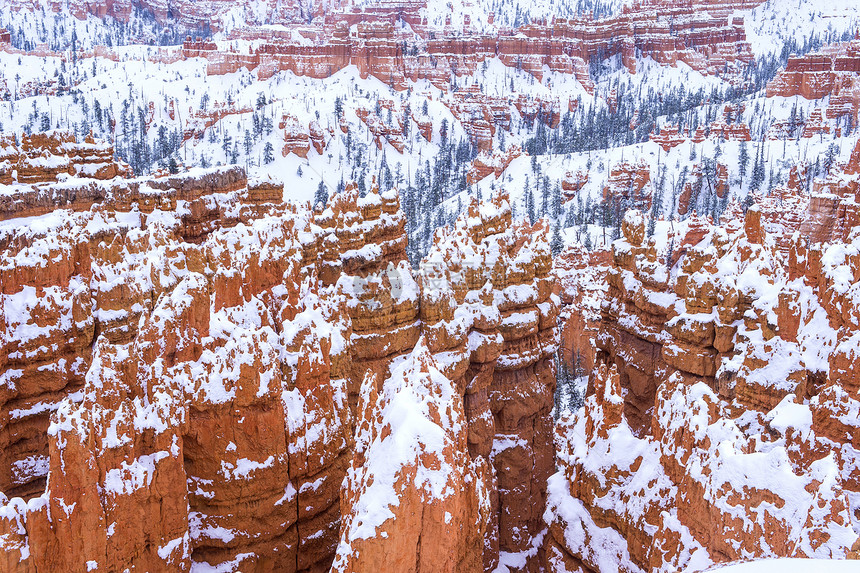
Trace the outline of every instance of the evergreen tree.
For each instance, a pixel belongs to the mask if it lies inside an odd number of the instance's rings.
[[[531,189],[527,187],[525,194],[525,199],[526,209],[530,224],[534,225],[536,218],[535,207],[535,203],[533,193]]]
[[[560,254],[564,247],[564,242],[560,230],[560,225],[556,223],[553,233],[551,241],[551,250],[554,256]]]
[[[271,142],[267,141],[264,147],[263,160],[265,164],[271,164],[274,160],[274,150],[273,146]]]
[[[253,141],[250,132],[246,128],[244,136],[244,148],[246,159],[249,158],[253,145]]]
[[[223,138],[222,144],[222,148],[224,152],[228,162],[229,162],[230,154],[233,144],[233,140],[231,136],[228,132],[225,132]]]
[[[319,205],[322,209],[327,205],[328,197],[328,192],[325,183],[321,180],[315,194],[314,199],[314,205],[315,207]]]

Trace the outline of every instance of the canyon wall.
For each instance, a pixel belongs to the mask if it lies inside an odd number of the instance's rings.
[[[283,186],[271,180],[248,180],[242,168],[228,167],[160,177],[60,180],[50,169],[27,185],[13,178],[3,210],[2,246],[3,388],[0,398],[0,532],[4,571],[29,571],[146,569],[187,571],[194,567],[252,571],[364,570],[380,562],[402,571],[480,571],[511,559],[531,571],[541,568],[546,479],[553,469],[551,425],[557,302],[552,294],[546,225],[512,225],[510,206],[503,195],[484,205],[473,204],[449,235],[442,234],[418,274],[406,264],[405,222],[396,192],[360,194],[352,184],[319,213],[283,203]]]
[[[830,45],[817,52],[789,58],[785,68],[767,86],[767,97],[789,97],[800,96],[806,99],[815,100],[830,96],[824,112],[827,119],[838,119],[848,115],[856,126],[860,109],[860,84],[857,79],[860,68],[860,40],[854,40],[845,43]]]
[[[742,82],[744,69],[753,59],[741,19],[729,16],[734,10],[754,7],[759,2],[711,3],[687,3],[659,2],[637,4],[616,16],[599,20],[588,18],[556,19],[551,22],[537,22],[512,30],[500,29],[493,34],[475,31],[433,30],[417,25],[404,32],[394,22],[414,12],[414,4],[385,3],[378,11],[367,10],[359,20],[335,14],[323,22],[316,22],[301,30],[302,42],[274,31],[267,34],[253,28],[234,30],[231,38],[255,40],[255,45],[246,52],[237,51],[233,45],[188,39],[183,46],[182,55],[186,58],[201,57],[207,59],[209,74],[225,74],[244,68],[255,70],[263,80],[285,69],[304,77],[325,78],[348,65],[356,65],[362,77],[370,75],[400,90],[408,88],[407,80],[427,79],[441,89],[447,89],[455,76],[475,73],[481,63],[490,58],[498,58],[507,66],[523,70],[541,80],[545,70],[573,75],[590,92],[594,86],[589,76],[588,63],[620,55],[623,65],[634,74],[640,57],[651,57],[660,64],[671,65],[682,62],[703,73],[716,75],[732,82]],[[554,126],[558,119],[546,121]],[[539,105],[535,109],[546,115]]]
[[[584,409],[562,419],[556,430],[558,471],[549,480],[546,551],[551,571],[706,569],[715,563],[765,556],[844,558],[858,540],[853,525],[860,516],[856,468],[858,426],[855,417],[847,414],[858,402],[851,366],[858,323],[849,284],[857,275],[854,203],[857,189],[852,175],[860,164],[860,151],[855,150],[849,162],[818,183],[811,199],[788,187],[779,189],[744,212],[731,206],[721,226],[693,217],[670,251],[646,237],[644,218],[632,210],[622,224],[623,238],[615,242],[597,340],[596,364]]]

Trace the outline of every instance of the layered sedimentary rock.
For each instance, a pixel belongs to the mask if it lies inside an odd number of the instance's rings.
[[[394,193],[379,194],[374,188],[362,199],[351,186],[316,220],[325,231],[323,281],[331,281],[340,272],[336,287],[347,295],[347,308],[352,324],[353,384],[347,394],[356,416],[356,453],[345,486],[345,521],[335,564],[339,571],[361,570],[369,563],[386,563],[399,570],[478,570],[521,559],[532,570],[542,562],[539,546],[545,480],[552,468],[552,447],[548,440],[554,381],[552,358],[556,350],[556,302],[552,296],[547,227],[511,226],[510,206],[503,195],[486,205],[473,204],[448,233],[439,233],[416,279],[405,263],[404,222]],[[425,444],[422,455],[396,449],[408,435]],[[445,539],[419,551],[415,547],[439,528]],[[423,410],[421,396],[436,400],[445,395],[444,406]],[[439,381],[409,389],[403,377]],[[402,420],[402,412],[417,408],[415,426]],[[413,485],[414,475],[425,476],[420,487]],[[469,523],[461,533],[453,533],[463,520]],[[380,514],[369,509],[380,504],[387,509]],[[436,525],[427,525],[438,515],[443,517]]]
[[[413,351],[378,388],[377,376],[369,372],[362,385],[355,454],[344,485],[344,527],[332,571],[367,571],[375,569],[410,572],[448,571],[483,572],[482,548],[490,519],[489,467],[485,458],[470,459],[467,448],[467,428],[462,398],[454,381],[441,371],[425,341],[421,339]]]
[[[473,204],[449,233],[438,236],[419,277],[406,263],[405,222],[396,192],[373,189],[363,198],[352,184],[319,213],[283,204],[283,186],[270,179],[248,181],[242,168],[231,167],[136,179],[88,179],[7,185],[1,282],[4,345],[0,474],[0,536],[6,569],[25,571],[217,568],[224,570],[325,571],[333,564],[341,570],[365,570],[370,563],[386,563],[399,570],[479,571],[503,563],[540,567],[545,484],[553,466],[550,413],[554,383],[557,302],[552,293],[547,225],[512,225],[510,206],[503,195],[486,205]]]
[[[405,218],[399,208],[399,199],[395,191],[380,194],[376,186],[364,197],[360,197],[357,186],[350,184],[344,192],[333,197],[327,209],[316,217],[316,223],[322,228],[320,278],[323,284],[332,284],[346,296],[344,310],[349,315],[352,326],[350,342],[352,346],[348,394],[350,407],[356,414],[361,383],[368,371],[385,381],[391,362],[414,348],[420,334],[421,324],[419,320],[420,291],[406,262]]]
[[[620,569],[634,571],[673,568],[702,571],[715,563],[758,556],[845,557],[857,539],[856,419],[844,416],[857,400],[850,359],[858,326],[849,293],[854,274],[854,238],[835,229],[831,244],[809,243],[797,230],[808,224],[806,237],[834,226],[832,217],[817,218],[815,199],[793,198],[788,189],[779,199],[768,199],[744,213],[733,207],[721,227],[700,218],[691,223],[670,252],[645,236],[644,219],[632,213],[624,220],[622,239],[613,244],[613,260],[598,338],[597,367],[591,379],[585,409],[565,420],[558,429],[559,472],[550,479],[547,518],[550,528],[546,547],[551,569],[561,571]],[[832,190],[851,177],[831,177],[819,184]]]
[[[572,372],[589,372],[594,368],[597,349],[595,343],[600,326],[601,310],[608,288],[606,277],[611,261],[611,253],[607,250],[595,250],[590,252],[579,246],[574,246],[566,249],[555,258],[553,270],[561,304],[559,321],[562,329],[560,334],[561,356]]]
[[[202,139],[207,129],[214,125],[229,115],[236,115],[248,113],[252,113],[253,110],[249,107],[241,107],[229,104],[225,102],[214,102],[212,106],[205,109],[195,110],[190,109],[185,123],[185,127],[183,133],[183,140],[188,140],[193,138]]]
[[[602,191],[603,199],[618,202],[624,202],[640,209],[647,210],[651,204],[652,191],[650,166],[644,159],[640,159],[636,164],[625,161],[621,162],[612,167],[607,182]]]
[[[691,180],[685,183],[682,191],[678,198],[677,212],[684,216],[691,210],[704,206],[702,199],[716,196],[721,199],[725,197],[729,190],[728,169],[725,164],[717,162],[713,164],[694,164],[691,173]]]
[[[580,169],[575,172],[566,172],[564,177],[561,183],[562,191],[566,200],[576,197],[581,189],[588,183],[589,177],[588,173]]]
[[[87,211],[45,214],[37,230],[12,224],[4,228],[3,312],[5,329],[2,469],[4,554],[12,571],[119,570],[132,566],[152,570],[187,570],[195,563],[234,568],[324,571],[331,561],[338,535],[340,485],[353,443],[346,394],[349,319],[341,314],[338,299],[316,293],[315,283],[301,284],[305,256],[316,248],[307,215],[261,203],[283,196],[272,182],[245,183],[244,174],[221,170],[130,182]],[[186,201],[188,213],[174,211],[178,199]],[[215,206],[195,215],[197,201]],[[82,530],[87,530],[86,543],[75,542]]]
[[[790,57],[784,70],[777,75],[767,86],[767,97],[781,96],[786,97],[800,96],[810,100],[815,100],[830,96],[825,112],[827,119],[841,118],[848,114],[856,125],[860,111],[860,86],[857,74],[860,69],[860,41],[854,40],[846,43],[831,45],[818,52]]]
[[[318,78],[326,77],[352,63],[364,78],[370,75],[398,89],[408,89],[407,80],[426,79],[443,90],[448,88],[454,75],[473,74],[484,60],[497,57],[505,65],[526,71],[541,81],[545,69],[575,76],[587,91],[594,91],[586,62],[621,55],[623,64],[635,74],[637,56],[649,56],[663,65],[683,62],[704,73],[720,75],[731,81],[741,81],[744,67],[754,59],[743,29],[743,20],[732,17],[733,10],[754,7],[758,1],[722,3],[695,3],[657,2],[638,4],[618,15],[601,20],[556,18],[552,23],[537,22],[512,30],[499,29],[495,34],[462,33],[451,29],[431,29],[417,17],[417,2],[371,4],[359,12],[335,11],[326,19],[302,27],[301,37],[269,29],[241,28],[233,31],[231,37],[258,41],[248,52],[236,52],[232,46],[188,39],[184,46],[183,57],[206,57],[210,74],[232,73],[242,68],[257,69],[263,79],[283,70]],[[516,104],[528,121],[539,118],[552,127],[558,123],[561,102],[526,98]],[[411,23],[408,31],[394,25],[397,19]]]
[[[88,135],[83,142],[78,143],[72,134],[60,132],[49,132],[22,136],[20,145],[16,145],[14,140],[7,138],[0,142],[0,184],[24,183],[29,184],[56,182],[58,178],[75,177],[104,180],[120,176],[128,176],[131,172],[129,167],[114,160],[112,147],[104,142],[98,142]]]
[[[468,443],[471,459],[485,458],[492,467],[491,501],[493,510],[484,548],[484,565],[491,570],[498,563],[521,570],[537,570],[544,561],[540,545],[544,526],[541,519],[546,478],[552,470],[553,456],[550,440],[552,397],[555,385],[553,357],[557,349],[557,299],[552,293],[550,252],[547,239],[548,227],[539,221],[533,229],[526,224],[512,224],[510,207],[505,197],[497,196],[490,204],[472,204],[450,231],[438,233],[430,253],[422,264],[423,290],[435,289],[439,300],[454,302],[445,323],[465,322],[467,333],[465,358],[468,369],[460,377],[469,429]],[[456,370],[458,347],[448,334],[441,354]]]
[[[492,174],[498,179],[512,162],[523,154],[522,150],[518,145],[513,145],[507,149],[504,153],[488,154],[484,153],[475,158],[466,175],[468,184],[474,184]]]
[[[404,149],[402,117],[402,111],[395,109],[394,102],[390,100],[378,103],[376,111],[363,108],[356,109],[356,113],[360,120],[366,125],[379,149],[383,148],[383,142],[387,142],[399,152],[403,153]]]
[[[310,135],[295,116],[291,115],[285,115],[279,123],[279,128],[284,130],[284,147],[281,154],[285,157],[291,153],[306,159],[311,146]]]

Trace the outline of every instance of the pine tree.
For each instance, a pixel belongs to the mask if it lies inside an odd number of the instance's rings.
[[[550,216],[554,219],[558,219],[561,213],[562,209],[561,188],[561,182],[557,180],[553,188]]]
[[[750,183],[750,190],[753,191],[759,190],[764,181],[766,174],[764,160],[764,147],[763,143],[758,146],[758,151],[756,160],[754,164],[753,170]]]
[[[265,164],[271,164],[274,160],[274,149],[272,143],[267,141],[264,147],[264,151],[263,158]]]
[[[230,151],[233,145],[233,140],[229,133],[225,132],[222,143],[222,147],[228,162],[230,155]]]
[[[536,219],[535,206],[534,196],[532,190],[527,187],[525,198],[526,205],[526,209],[528,216],[530,224],[534,224]]]
[[[250,131],[246,129],[244,137],[244,148],[246,159],[250,156],[251,150],[253,146],[253,141],[251,137]]]
[[[560,230],[560,225],[556,224],[554,229],[553,234],[551,241],[551,250],[554,256],[560,254],[564,247],[564,242]]]
[[[325,183],[321,180],[315,194],[314,199],[314,205],[315,207],[319,205],[322,209],[327,205],[328,197],[328,192]]]

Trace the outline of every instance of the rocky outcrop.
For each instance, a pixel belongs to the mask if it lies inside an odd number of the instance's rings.
[[[555,283],[561,303],[559,317],[561,327],[560,340],[561,347],[560,354],[571,372],[589,372],[595,367],[597,349],[595,344],[601,323],[601,309],[606,297],[607,287],[607,274],[611,265],[611,252],[607,250],[595,250],[590,252],[579,246],[564,249],[555,259],[553,269]]]
[[[92,136],[88,136],[79,144],[71,133],[49,132],[22,136],[20,147],[9,137],[0,143],[0,184],[9,185],[13,183],[34,184],[55,182],[62,178],[75,177],[90,179],[106,180],[119,176],[128,177],[132,172],[127,165],[116,162],[113,158],[113,148],[108,144],[95,141]]]
[[[284,157],[292,153],[301,158],[306,158],[311,146],[309,133],[304,129],[296,116],[288,115],[284,115],[279,124],[279,128],[284,130],[284,139],[285,143],[282,152]]]
[[[348,392],[349,403],[353,413],[357,412],[360,384],[370,370],[380,379],[386,379],[392,361],[413,349],[420,334],[421,325],[419,319],[420,291],[406,262],[405,218],[400,210],[399,199],[394,190],[381,194],[375,186],[365,197],[360,197],[357,186],[351,184],[341,193],[333,197],[326,210],[316,217],[316,223],[322,228],[320,278],[323,284],[332,284],[346,296],[345,309],[351,320],[351,359]]]
[[[336,297],[318,295],[314,283],[300,284],[304,257],[316,247],[306,214],[258,203],[283,196],[274,182],[256,182],[247,190],[244,173],[219,170],[132,182],[124,189],[138,194],[120,198],[118,194],[84,212],[47,214],[36,231],[12,224],[4,227],[3,310],[7,351],[4,360],[2,498],[4,552],[15,570],[114,570],[132,567],[186,571],[195,563],[232,568],[324,571],[333,559],[339,527],[339,487],[349,460],[352,436],[346,389],[350,325]],[[222,217],[193,223],[173,210],[178,199],[186,200],[193,220],[196,200],[214,203]],[[74,542],[82,528],[88,531],[85,544]]]
[[[857,72],[860,68],[860,41],[854,40],[849,42],[829,46],[817,52],[789,58],[784,71],[780,72],[767,86],[767,97],[781,96],[786,97],[800,96],[809,100],[816,100],[831,96],[824,112],[827,119],[837,119],[849,114],[856,125],[860,108],[860,85],[857,80]]]
[[[686,134],[679,130],[678,125],[668,125],[659,130],[659,133],[653,132],[649,135],[649,140],[658,144],[665,152],[669,152],[673,148],[687,141]]]
[[[491,570],[499,563],[521,570],[533,570],[543,564],[541,516],[545,493],[545,479],[552,472],[553,456],[549,435],[555,378],[553,357],[557,349],[557,299],[552,293],[547,226],[541,221],[534,227],[511,223],[510,207],[505,196],[498,196],[489,204],[472,203],[450,232],[439,232],[430,253],[422,264],[423,289],[435,289],[439,301],[454,301],[451,321],[466,321],[468,367],[462,380],[470,457],[485,459],[493,468],[491,499],[493,513],[484,546],[484,565]],[[456,369],[450,342],[441,347],[452,369]]]
[[[833,283],[839,273],[850,283],[852,239],[836,234],[833,245],[809,244],[798,231],[816,206],[785,194],[749,208],[745,214],[733,207],[721,227],[697,218],[671,253],[652,239],[645,240],[644,218],[629,214],[622,227],[623,238],[613,244],[613,263],[597,341],[598,351],[585,408],[561,422],[558,435],[559,472],[549,479],[547,557],[553,570],[655,570],[667,567],[700,571],[715,563],[757,556],[844,557],[856,541],[856,519],[855,424],[839,413],[851,408],[855,387],[849,374],[855,324],[852,304]]]
[[[462,398],[454,382],[440,370],[426,343],[421,339],[411,353],[377,389],[377,376],[369,372],[362,385],[356,441],[356,452],[344,483],[344,524],[333,571],[365,571],[376,568],[408,572],[433,571],[483,571],[482,549],[490,518],[489,468],[485,458],[469,458],[467,447],[467,428]]]
[[[623,161],[612,167],[607,181],[603,188],[602,195],[604,201],[611,201],[615,203],[623,202],[641,209],[646,210],[650,208],[652,195],[651,172],[650,166],[644,159],[640,159],[636,164]]]
[[[577,196],[580,190],[588,183],[589,177],[588,173],[580,169],[575,172],[567,171],[561,183],[562,190],[565,200],[570,200]]]
[[[236,115],[254,112],[251,107],[241,107],[229,104],[225,102],[214,102],[211,107],[207,107],[206,109],[194,110],[189,109],[183,132],[183,142],[193,138],[198,140],[202,139],[207,129],[211,127],[229,115]]]
[[[402,111],[396,109],[393,101],[387,100],[377,105],[377,111],[362,108],[356,109],[356,114],[367,127],[371,134],[377,147],[382,150],[384,141],[388,143],[400,153],[404,151],[402,116]]]
[[[498,57],[506,66],[519,68],[541,80],[545,69],[574,76],[589,93],[595,88],[589,75],[587,61],[621,55],[623,64],[635,74],[637,57],[649,57],[666,66],[682,61],[700,72],[722,76],[732,82],[742,82],[743,70],[753,59],[741,19],[732,16],[734,10],[758,5],[758,1],[701,3],[656,2],[637,4],[616,16],[600,20],[555,18],[552,23],[537,22],[512,30],[499,30],[494,34],[467,34],[448,28],[431,30],[420,16],[420,2],[389,2],[364,6],[360,12],[335,8],[325,21],[303,26],[302,34],[250,27],[234,29],[231,38],[253,40],[255,45],[246,52],[235,52],[233,45],[187,40],[183,48],[183,57],[206,57],[210,74],[233,73],[243,67],[257,71],[263,79],[285,70],[322,79],[349,65],[355,65],[362,77],[372,76],[401,91],[408,88],[407,78],[413,81],[424,79],[447,91],[454,76],[475,73],[482,61]],[[543,101],[520,94],[515,104],[528,123],[538,118],[554,128],[560,117],[560,101]],[[398,20],[411,23],[410,33],[395,25]],[[210,7],[213,12],[221,11],[221,5]],[[280,15],[276,21],[289,21]]]
[[[507,149],[504,153],[488,154],[484,153],[475,158],[466,175],[467,183],[472,185],[492,174],[498,179],[504,172],[513,160],[521,156],[523,152],[519,146],[513,145]]]

